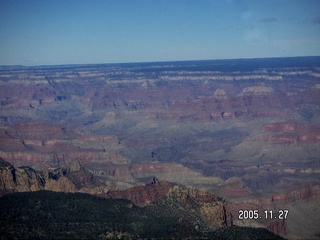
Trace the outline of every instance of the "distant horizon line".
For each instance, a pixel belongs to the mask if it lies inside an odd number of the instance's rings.
[[[281,59],[308,58],[320,58],[320,55],[309,55],[307,56],[299,56],[277,57],[260,57],[228,58],[207,59],[203,59],[191,60],[193,59],[185,60],[170,60],[148,61],[126,62],[120,62],[90,63],[71,63],[53,64],[31,65],[14,64],[0,65],[0,68],[8,68],[12,67],[23,68],[35,68],[39,67],[41,68],[45,67],[66,66],[72,67],[77,66],[83,66],[104,65],[115,65],[136,64],[143,64],[164,63],[168,63],[189,62],[195,62],[216,61],[222,61],[243,60],[252,60],[273,59]]]

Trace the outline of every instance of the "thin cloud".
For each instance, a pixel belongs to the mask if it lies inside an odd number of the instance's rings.
[[[320,24],[320,15],[317,16],[312,19],[312,22],[315,24]]]
[[[259,21],[261,23],[271,23],[276,21],[278,20],[274,17],[266,17],[268,18],[264,18]]]

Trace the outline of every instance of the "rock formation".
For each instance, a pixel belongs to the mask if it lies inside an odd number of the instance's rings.
[[[12,165],[0,158],[0,189],[6,191],[36,191],[44,188],[45,184],[45,179],[42,173],[38,172],[33,169],[29,167],[24,167],[14,168]]]
[[[273,92],[273,89],[271,87],[261,86],[254,86],[250,87],[247,87],[243,89],[242,94],[252,94],[256,95],[265,94],[269,94]]]
[[[82,163],[78,160],[73,161],[65,167],[52,170],[37,171],[29,167],[13,167],[12,165],[0,158],[0,192],[19,192],[30,191],[47,190],[67,192],[86,191],[91,191],[91,189],[95,189],[95,191],[102,191],[102,184],[94,178],[92,174],[82,166]]]
[[[112,198],[127,199],[133,202],[135,205],[140,206],[145,206],[162,198],[166,196],[169,192],[175,185],[175,184],[167,182],[158,182],[160,183],[153,184],[149,184],[145,186],[139,186],[131,188],[125,190],[117,191],[116,190],[107,192],[107,193],[99,195],[100,196],[107,198]]]
[[[102,184],[96,180],[90,172],[83,167],[82,163],[78,160],[73,161],[65,167],[53,170],[37,171],[29,167],[21,167],[15,168],[10,164],[2,159],[0,159],[0,191],[1,195],[10,192],[20,192],[46,190],[68,192],[84,192],[94,194],[100,197],[107,198],[127,199],[132,201],[136,205],[141,207],[150,205],[153,208],[165,204],[165,209],[176,208],[177,204],[187,211],[191,211],[193,220],[202,221],[208,225],[209,229],[215,229],[219,227],[232,225],[232,216],[226,204],[208,192],[203,190],[199,191],[194,188],[175,184],[167,182],[155,181],[145,186],[134,187],[126,190],[120,191],[111,190],[106,193],[101,193],[108,188],[102,186]]]
[[[168,210],[168,214],[174,215],[174,211],[177,211],[178,206],[183,206],[182,208],[190,210],[194,215],[194,217],[206,222],[214,229],[224,226],[232,226],[232,215],[226,204],[208,192],[203,190],[198,190],[192,187],[186,187],[182,185],[177,185],[172,183],[160,181],[156,183],[143,186],[135,187],[121,191],[110,191],[107,193],[97,195],[106,198],[118,198],[131,200],[135,205],[143,207],[148,206],[151,208],[156,208],[161,206]]]
[[[13,125],[13,127],[5,130],[0,129],[0,157],[4,158],[15,165],[27,165],[38,168],[49,165],[56,167],[60,167],[69,163],[70,159],[78,159],[84,162],[92,161],[97,163],[102,162],[110,162],[120,164],[128,163],[128,160],[119,153],[122,147],[117,137],[113,135],[84,136],[81,132],[74,131],[69,129],[65,129],[58,125],[40,122],[24,122]]]
[[[127,189],[133,186],[143,185],[153,177],[203,188],[226,197],[227,201],[243,202],[250,201],[270,204],[273,195],[275,204],[291,204],[291,199],[297,199],[295,203],[302,204],[310,192],[301,189],[319,185],[320,125],[319,57],[306,58],[199,61],[168,63],[113,64],[36,67],[0,67],[0,156],[12,165],[2,169],[1,186],[10,189],[17,187],[21,189],[54,189],[66,191],[87,191],[96,185],[86,180],[92,175],[75,165],[65,172],[49,170],[56,179],[49,178],[47,173],[38,170],[49,167],[53,169],[64,168],[74,159],[80,159],[93,174],[94,178],[108,184],[107,190],[116,188]],[[288,237],[294,225],[288,220]],[[34,171],[19,166],[33,166]],[[12,172],[18,174],[18,180],[13,177]],[[311,219],[306,214],[304,219]],[[266,196],[262,201],[260,195]],[[247,221],[248,226],[254,222]]]

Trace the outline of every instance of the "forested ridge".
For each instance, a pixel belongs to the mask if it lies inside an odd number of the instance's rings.
[[[214,232],[201,232],[196,230],[193,226],[191,222],[185,221],[178,216],[167,217],[162,215],[160,210],[157,212],[134,206],[129,200],[113,199],[105,199],[81,193],[61,193],[46,191],[15,193],[0,197],[0,233],[1,239],[15,238],[20,239],[105,239],[160,238],[164,239],[173,238],[189,238],[232,239],[236,238],[241,239],[283,239],[265,229],[246,228],[234,226],[220,229]]]

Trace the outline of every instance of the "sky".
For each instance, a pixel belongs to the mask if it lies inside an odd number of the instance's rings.
[[[40,65],[139,62],[249,58],[305,56],[320,56],[320,0],[315,0],[0,0],[0,65],[25,65],[29,66]]]

